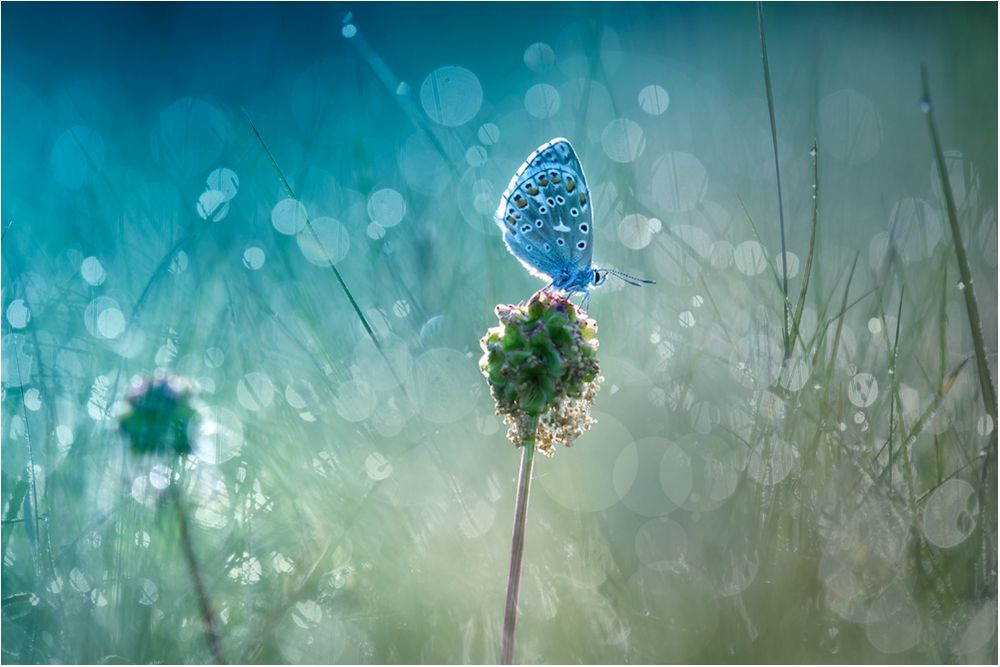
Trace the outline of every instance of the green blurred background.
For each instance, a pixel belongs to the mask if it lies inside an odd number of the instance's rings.
[[[517,655],[523,662],[995,662],[997,658],[996,429],[983,398],[956,255],[921,99],[920,64],[925,63],[993,374],[997,372],[997,10],[994,4],[778,4],[764,6],[781,170],[790,302],[795,307],[812,247],[812,268],[793,346],[784,353],[779,209],[755,4],[513,3],[507,4],[10,4],[2,6],[3,556],[2,650],[4,662],[203,662],[210,659],[173,509],[161,491],[176,474],[191,515],[194,540],[228,660],[235,662],[472,663],[497,661],[518,453],[506,440],[476,362],[495,304],[521,301],[541,286],[506,251],[491,217],[512,173],[536,146],[557,135],[571,139],[582,159],[595,203],[596,262],[658,280],[639,290],[610,279],[588,306],[600,329],[603,387],[595,407],[598,424],[573,447],[538,461],[527,536]],[[199,382],[202,414],[195,453],[180,464],[130,457],[114,420],[131,376],[167,368]],[[296,195],[291,200],[251,121]],[[371,327],[367,333],[337,274]]]

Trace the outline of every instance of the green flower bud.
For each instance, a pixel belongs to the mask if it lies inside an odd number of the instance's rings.
[[[484,352],[479,366],[488,382],[500,416],[509,424],[508,437],[518,447],[526,440],[534,440],[537,449],[548,455],[553,455],[555,442],[571,447],[573,440],[594,423],[589,411],[603,378],[599,376],[597,325],[582,309],[564,298],[540,290],[525,303],[496,306],[500,326],[489,329],[480,342]]]
[[[166,374],[152,377],[137,377],[132,380],[127,394],[125,411],[119,416],[120,427],[129,439],[133,451],[140,454],[175,455],[186,455],[192,451],[188,429],[197,418],[197,412],[193,404],[194,394],[194,384],[179,376]]]

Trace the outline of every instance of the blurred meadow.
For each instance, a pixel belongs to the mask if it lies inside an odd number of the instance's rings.
[[[178,484],[226,661],[245,663],[492,663],[498,659],[517,461],[478,367],[480,341],[499,303],[517,303],[543,286],[506,251],[492,216],[510,177],[533,148],[556,136],[569,137],[581,157],[594,201],[595,262],[658,281],[640,290],[612,279],[593,293],[588,309],[600,327],[598,423],[572,447],[536,461],[521,596],[516,659],[528,663],[804,662],[997,663],[997,5],[764,4],[773,115],[769,113],[756,4],[534,3],[2,4],[2,661],[9,663],[200,663],[212,659],[168,488]],[[131,454],[116,421],[131,377],[166,369],[197,382],[200,418],[191,424],[194,452],[179,461]],[[922,109],[921,63],[926,65],[931,102]],[[928,109],[941,141],[940,163],[930,136]],[[973,337],[970,302],[981,321],[982,337]]]

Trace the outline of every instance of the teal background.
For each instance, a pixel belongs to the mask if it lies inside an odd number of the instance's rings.
[[[497,661],[518,453],[507,441],[476,363],[496,303],[517,303],[542,286],[506,252],[491,216],[511,175],[535,147],[555,136],[569,137],[581,157],[595,204],[595,262],[658,280],[639,290],[609,279],[588,304],[600,328],[603,387],[594,408],[599,423],[572,448],[538,460],[529,518],[517,653],[522,662],[996,662],[996,432],[979,387],[965,302],[921,99],[920,64],[925,64],[994,377],[997,369],[997,12],[994,4],[765,4],[792,306],[803,281],[816,191],[819,218],[799,341],[784,359],[778,198],[755,5],[746,3],[3,3],[2,102],[3,659],[7,662],[204,662],[210,659],[172,508],[157,489],[175,474],[193,519],[193,536],[229,662],[486,663]],[[168,368],[200,383],[198,452],[180,463],[131,457],[114,421],[131,377]],[[252,121],[320,237],[300,226]],[[373,330],[367,334],[328,258]],[[818,142],[816,190],[810,147]]]

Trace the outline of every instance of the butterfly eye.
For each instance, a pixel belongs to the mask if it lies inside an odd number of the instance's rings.
[[[580,231],[585,234],[589,232],[589,226],[585,223],[581,223],[579,226]]]
[[[593,281],[596,286],[602,284],[606,276],[599,271],[595,270],[594,273],[594,277]]]

